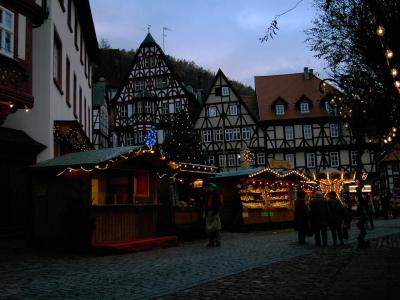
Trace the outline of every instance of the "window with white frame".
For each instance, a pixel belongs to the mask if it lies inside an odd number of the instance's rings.
[[[146,101],[145,104],[145,112],[148,113],[152,113],[152,103],[150,101]]]
[[[309,103],[305,101],[303,102],[301,102],[300,105],[300,112],[303,113],[309,113],[310,111],[309,107]]]
[[[293,140],[294,136],[294,131],[293,126],[285,126],[285,139],[288,140]]]
[[[238,114],[238,108],[237,104],[230,104],[228,107],[228,111],[229,115],[232,115],[233,116]]]
[[[285,113],[285,105],[283,104],[276,104],[275,107],[275,111],[276,115],[284,115]]]
[[[13,56],[14,48],[14,13],[0,6],[0,53],[5,55],[11,57]]]
[[[338,152],[331,152],[330,155],[330,159],[331,167],[338,167],[340,165],[339,154]]]
[[[156,81],[156,88],[159,89],[163,89],[167,87],[167,78],[157,78]]]
[[[351,160],[351,164],[352,166],[356,166],[357,165],[358,151],[351,151],[350,156]]]
[[[306,124],[308,125],[303,125],[303,137],[306,139],[312,139],[312,125]]]
[[[135,81],[134,87],[135,91],[143,91],[144,89],[144,81],[142,80],[138,80],[140,81]]]
[[[257,164],[260,165],[265,165],[265,154],[263,153],[257,153]]]
[[[137,105],[137,113],[139,114],[143,113],[143,107],[142,102],[138,102]]]
[[[295,166],[295,155],[292,153],[287,153],[289,154],[285,154],[285,160],[288,161],[288,162],[291,166],[292,167],[294,168]]]
[[[236,166],[236,160],[237,154],[229,154],[228,157],[228,166]]]
[[[209,106],[208,109],[208,117],[216,117],[217,115],[217,110],[216,106]]]
[[[222,129],[215,129],[214,134],[214,140],[217,141],[223,141],[223,134]]]
[[[307,168],[315,168],[316,164],[316,160],[315,153],[307,153],[306,156],[306,164]]]
[[[339,129],[338,124],[330,124],[330,136],[334,138],[338,137],[339,135]]]
[[[229,87],[225,86],[223,86],[221,90],[221,95],[224,96],[229,96]]]
[[[232,131],[232,136],[233,140],[240,140],[240,132],[241,132],[240,128],[233,128]]]
[[[169,112],[169,104],[168,102],[164,102],[163,104],[162,102],[161,110],[161,114],[168,114]]]
[[[126,105],[121,105],[120,108],[120,117],[123,117],[124,118],[128,116],[128,110]]]
[[[225,129],[225,139],[226,141],[230,141],[233,140],[233,130],[232,128],[229,128]]]
[[[175,113],[177,113],[181,111],[182,109],[182,102],[180,101],[176,101],[175,104]]]
[[[140,131],[137,131],[137,143],[143,143],[144,134],[142,130],[138,130]]]
[[[226,156],[224,155],[219,155],[218,160],[219,158],[219,167],[225,167],[226,165]]]
[[[208,143],[212,141],[211,132],[211,130],[203,130],[203,141],[204,143]]]
[[[251,129],[249,127],[246,127],[242,128],[242,139],[245,140],[250,140],[251,136]]]
[[[215,160],[214,155],[213,157],[212,155],[208,157],[208,165],[215,165]]]
[[[330,101],[326,101],[325,104],[325,109],[328,114],[332,114],[334,113],[334,109],[330,103],[328,102]]]
[[[134,143],[134,137],[132,133],[130,132],[129,131],[126,135],[126,143],[127,147],[129,145],[133,145]]]

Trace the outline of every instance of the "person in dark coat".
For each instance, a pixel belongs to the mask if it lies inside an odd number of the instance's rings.
[[[325,248],[327,245],[327,237],[328,215],[328,208],[327,203],[324,198],[322,193],[320,191],[316,191],[311,201],[310,208],[310,216],[311,226],[315,236],[315,243],[317,247],[321,247],[321,236],[322,238],[322,244]]]
[[[342,229],[344,217],[344,213],[345,213],[343,205],[337,197],[336,192],[332,191],[328,193],[328,198],[327,202],[328,206],[328,211],[329,227],[331,231],[333,243],[335,247],[337,244],[337,240],[339,237],[340,245],[343,245],[343,233]]]
[[[298,242],[301,246],[302,245],[306,243],[306,235],[309,228],[308,227],[309,222],[308,217],[309,219],[308,208],[305,199],[306,194],[303,190],[299,190],[297,194],[297,200],[295,201],[294,220],[294,228],[298,233]]]
[[[223,206],[223,200],[222,195],[219,194],[216,189],[216,185],[213,183],[208,183],[206,187],[205,212],[205,221],[206,231],[208,235],[209,243],[208,241],[207,247],[221,246],[221,237],[220,230],[221,232],[220,210]]]

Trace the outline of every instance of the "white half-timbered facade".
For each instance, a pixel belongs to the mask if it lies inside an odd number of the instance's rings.
[[[312,71],[305,68],[303,73],[268,76],[255,76],[255,82],[260,121],[264,131],[265,147],[264,151],[267,161],[278,160],[286,160],[294,168],[311,173],[322,173],[326,168],[340,169],[346,172],[354,171],[357,161],[358,150],[351,132],[341,120],[334,108],[330,105],[330,101],[333,88],[324,94],[321,93],[319,88],[321,80],[314,75]],[[367,172],[376,172],[375,157],[372,150],[375,145],[367,143],[367,147],[363,152],[361,159]]]
[[[92,143],[95,149],[99,149],[108,148],[109,146],[108,107],[106,97],[106,85],[104,80],[93,84],[92,92],[93,90],[92,101],[92,118],[93,122],[92,129]]]
[[[257,165],[265,166],[265,158],[263,161],[261,155],[265,155],[263,133],[257,124],[257,120],[240,96],[236,92],[223,72],[220,69],[217,73],[205,102],[195,123],[195,128],[200,132],[202,139],[202,146],[207,156],[208,164],[216,166],[223,170],[234,170],[239,169],[244,158],[240,154],[246,149],[250,150],[251,154],[255,157]]]
[[[147,132],[152,129],[157,129],[157,143],[162,144],[167,131],[174,118],[174,114],[183,110],[193,115],[197,110],[198,104],[193,94],[189,93],[178,77],[173,71],[170,66],[165,55],[160,47],[154,40],[149,32],[137,51],[131,67],[122,86],[115,97],[112,102],[112,108],[114,111],[114,130],[117,137],[117,146],[128,145],[139,145],[144,143],[144,138]]]

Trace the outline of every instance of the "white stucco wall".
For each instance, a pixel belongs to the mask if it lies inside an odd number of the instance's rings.
[[[77,104],[79,107],[79,87],[82,87],[82,108],[84,105],[84,100],[86,97],[86,108],[83,108],[85,114],[88,115],[88,106],[92,112],[92,94],[88,79],[85,75],[84,64],[82,65],[80,61],[80,48],[77,52],[74,41],[75,21],[75,10],[73,1],[71,21],[73,32],[70,32],[67,21],[67,11],[62,11],[59,1],[48,1],[49,11],[49,17],[45,20],[43,25],[33,30],[33,95],[35,99],[34,106],[28,113],[21,109],[16,113],[9,116],[5,122],[4,126],[22,130],[39,142],[46,145],[46,149],[41,152],[36,159],[39,161],[49,159],[54,157],[54,144],[53,133],[54,121],[76,120],[73,113],[73,77],[75,72],[77,79]],[[62,93],[57,87],[53,79],[53,54],[54,30],[56,30],[62,44]],[[67,55],[70,61],[70,99],[71,107],[67,107],[66,98],[66,59]],[[90,128],[86,134],[91,140],[92,136],[91,123]],[[78,44],[80,47],[80,33],[78,36]],[[89,119],[87,116],[87,122],[91,121],[91,113]],[[82,113],[82,123],[85,121]]]

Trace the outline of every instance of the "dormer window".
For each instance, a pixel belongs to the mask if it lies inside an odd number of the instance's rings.
[[[331,115],[332,114],[334,114],[334,110],[332,106],[329,102],[330,101],[326,101],[325,104],[325,109],[327,113]]]
[[[308,113],[310,112],[309,103],[307,102],[301,102],[300,105],[300,112],[303,113]]]
[[[275,109],[276,115],[284,115],[285,113],[285,105],[283,104],[276,104]]]

